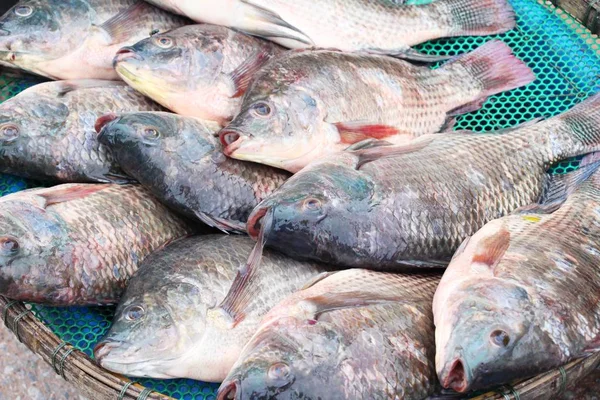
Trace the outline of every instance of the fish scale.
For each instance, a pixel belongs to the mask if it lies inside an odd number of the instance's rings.
[[[434,301],[438,353],[436,362],[439,376],[443,383],[461,391],[501,384],[510,380],[542,373],[597,350],[600,327],[598,293],[600,289],[600,279],[597,268],[600,255],[600,175],[597,171],[556,211],[549,215],[533,212],[505,217],[491,222],[472,237],[464,249],[458,252],[441,282]],[[494,350],[485,337],[492,329],[501,329],[507,333],[509,340],[505,350]],[[451,364],[458,359],[464,364],[464,372],[455,379],[450,376]],[[489,261],[476,263],[474,254],[489,254]],[[464,337],[464,331],[476,332],[479,328],[484,334]],[[502,303],[515,300],[509,309]],[[468,321],[476,313],[478,318]],[[500,305],[507,310],[496,310]]]
[[[33,210],[36,221],[24,220],[26,229],[34,229],[45,221],[52,225],[60,226],[61,232],[53,231],[50,245],[40,247],[38,256],[33,253],[21,256],[19,262],[11,261],[10,254],[0,254],[5,271],[0,274],[1,291],[10,297],[26,301],[39,301],[59,305],[108,304],[117,302],[129,279],[144,258],[173,240],[193,232],[193,228],[170,212],[140,186],[96,185],[62,185],[53,188],[31,190],[4,197],[0,203],[0,211],[5,217],[2,230],[3,234],[15,236],[21,242],[21,247],[35,249],[39,246],[25,238],[27,234],[14,226],[11,218],[21,218],[25,209]],[[74,197],[58,198],[58,203],[37,207],[29,199],[53,199],[54,192],[60,194],[74,192]],[[44,289],[35,288],[40,284]],[[43,228],[40,234],[46,234]]]
[[[226,399],[235,393],[239,398],[316,399],[356,399],[423,398],[432,393],[437,385],[434,372],[434,350],[433,317],[430,305],[440,275],[411,275],[391,274],[355,269],[330,274],[289,296],[267,314],[220,389],[218,399]],[[274,367],[286,371],[280,379],[272,377]]]

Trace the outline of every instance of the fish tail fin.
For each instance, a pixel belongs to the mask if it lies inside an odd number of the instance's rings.
[[[515,13],[507,0],[441,0],[439,4],[447,7],[447,15],[451,15],[451,20],[448,34],[451,36],[462,36],[489,35],[503,33],[514,28],[516,24]]]
[[[574,143],[570,143],[570,146],[575,151],[566,153],[566,156],[575,156],[584,153],[594,152],[600,150],[600,93],[592,96],[560,115],[556,117],[569,128],[570,134],[570,140]]]
[[[471,81],[475,83],[478,88],[478,93],[473,101],[463,105],[449,113],[449,115],[456,115],[476,110],[480,108],[488,97],[496,94],[523,86],[533,82],[536,78],[532,70],[522,61],[515,56],[509,46],[498,40],[492,40],[469,53],[463,54],[446,63],[442,68],[449,70],[462,70],[458,73],[464,76],[465,72]]]

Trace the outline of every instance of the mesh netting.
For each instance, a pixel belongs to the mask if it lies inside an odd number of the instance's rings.
[[[511,126],[539,117],[548,117],[561,113],[592,94],[600,90],[598,83],[600,76],[600,41],[589,34],[587,30],[562,11],[546,3],[533,0],[511,0],[518,16],[518,26],[515,30],[496,37],[508,43],[517,56],[526,62],[536,73],[537,81],[525,87],[492,97],[481,110],[459,117],[455,129],[469,129],[477,131],[489,131]],[[58,308],[34,306],[35,314],[43,321],[63,340],[91,356],[93,347],[108,329],[114,308]],[[214,399],[217,385],[182,379],[169,381],[165,380],[135,379],[140,383],[157,391],[178,399],[195,400]],[[421,51],[430,54],[458,54],[473,50],[494,37],[470,37],[434,41],[417,47]],[[34,78],[22,78],[0,75],[0,101],[5,100],[38,81]],[[13,177],[0,175],[0,196],[23,189],[33,184]],[[577,169],[581,157],[562,162],[551,169],[555,173],[566,173]]]

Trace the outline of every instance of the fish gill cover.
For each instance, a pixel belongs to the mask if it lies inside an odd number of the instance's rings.
[[[596,39],[582,26],[561,10],[553,7],[550,3],[533,0],[510,0],[517,14],[517,28],[501,35],[482,37],[465,37],[432,41],[416,47],[420,51],[431,55],[459,54],[471,51],[490,40],[499,39],[508,44],[517,56],[532,68],[538,79],[527,86],[494,96],[478,111],[459,116],[454,129],[468,129],[478,131],[490,131],[516,125],[538,117],[550,117],[565,111],[592,94],[600,91],[600,40]],[[33,306],[33,311],[59,337],[90,356],[95,345],[108,330],[114,311],[113,307],[78,307],[60,308]],[[178,399],[193,400],[214,400],[218,385],[185,379],[169,380],[136,379],[136,381],[151,389]],[[10,98],[31,85],[40,82],[39,78],[7,74],[2,71],[0,77],[0,102]],[[35,186],[36,184],[12,176],[0,175],[0,196]],[[566,173],[578,168],[580,157],[560,163],[552,168],[554,173]]]

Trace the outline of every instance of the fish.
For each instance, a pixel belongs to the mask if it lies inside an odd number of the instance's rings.
[[[254,295],[245,308],[245,317],[236,324],[226,324],[216,307],[225,298],[240,266],[244,264],[253,247],[253,241],[246,236],[204,235],[180,240],[149,256],[132,278],[118,307],[110,330],[94,349],[95,359],[103,368],[130,376],[160,378],[188,378],[219,383],[224,379],[260,322],[260,318],[282,299],[301,287],[307,281],[329,269],[325,266],[308,262],[299,262],[275,252],[263,254],[264,271],[259,280],[253,281]]]
[[[600,350],[598,339],[600,335],[600,306],[597,299],[600,287],[600,176],[596,162],[594,173],[569,195],[550,208],[545,204],[537,205],[488,223],[464,243],[456,253],[441,281],[435,296],[433,305],[436,329],[436,369],[442,384],[459,392],[494,386],[543,373]],[[563,183],[560,193],[577,181],[563,175],[554,178]]]
[[[92,79],[118,80],[118,76],[114,70],[112,63],[115,54],[120,48],[137,42],[155,31],[165,31],[182,26],[188,23],[187,19],[166,12],[143,1],[133,0],[21,0],[0,18],[0,65],[17,68],[55,80]]]
[[[195,228],[174,214],[152,197],[150,193],[138,185],[92,184],[64,184],[48,188],[38,188],[19,192],[0,198],[0,294],[12,299],[58,306],[115,304],[119,299],[130,277],[148,255],[171,242],[194,232]]]
[[[348,52],[368,52],[385,54],[417,60],[437,59],[417,52],[410,47],[436,38],[459,36],[479,36],[503,33],[515,28],[515,13],[506,0],[440,0],[426,4],[408,4],[402,0],[230,0],[216,4],[208,0],[148,0],[154,4],[175,13],[185,15],[196,21],[226,26],[268,39],[290,48],[305,48],[310,47],[333,48]]]
[[[234,231],[245,233],[247,218],[258,203],[276,190],[290,175],[286,172],[262,165],[230,159],[223,155],[221,145],[214,134],[218,129],[218,124],[162,112],[141,112],[102,116],[96,126],[99,132],[98,141],[108,148],[128,176],[133,177],[152,192],[158,199],[183,215],[200,220],[211,226],[227,232]]]
[[[164,109],[128,86],[124,82],[97,80],[78,80],[41,83],[27,89],[13,98],[0,104],[0,172],[33,179],[56,182],[93,183],[126,183],[132,181],[121,169],[107,148],[98,143],[94,126],[97,118],[108,112],[159,111]]]
[[[428,135],[405,146],[389,146],[376,141],[360,143],[347,151],[312,164],[293,176],[273,194],[258,205],[248,219],[247,230],[259,247],[264,245],[300,259],[311,259],[338,266],[401,271],[406,269],[445,268],[464,239],[474,234],[488,222],[506,215],[522,207],[537,203],[558,185],[547,171],[549,167],[558,161],[600,150],[600,93],[587,99],[566,112],[542,121],[534,121],[493,133],[464,132]],[[247,274],[261,268],[254,264]]]
[[[422,399],[433,393],[438,386],[435,374],[434,359],[435,354],[433,318],[431,307],[432,297],[440,278],[440,274],[396,274],[357,269],[351,269],[324,275],[308,284],[306,288],[287,297],[267,314],[218,391],[218,400],[261,399]]]
[[[333,153],[339,152],[351,145],[367,139],[380,139],[396,144],[405,144],[423,135],[450,129],[454,116],[479,109],[489,96],[528,84],[536,78],[528,66],[513,55],[509,46],[496,39],[469,53],[457,57],[435,70],[389,57],[323,50],[289,52],[273,60],[256,75],[244,97],[241,112],[219,133],[225,154],[233,158],[266,164],[295,173],[312,162]]]
[[[226,125],[240,110],[243,95],[255,73],[271,59],[284,51],[275,44],[224,27],[204,24],[205,25],[189,25],[167,32],[154,35],[135,44],[118,51],[114,61],[116,71],[125,82],[170,110],[179,114],[217,122],[222,126]]]

